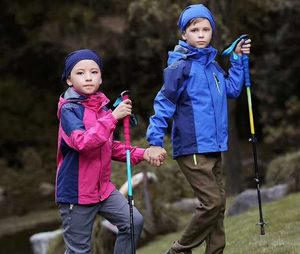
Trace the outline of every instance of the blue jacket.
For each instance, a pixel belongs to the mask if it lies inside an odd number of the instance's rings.
[[[180,41],[173,51],[169,53],[168,67],[164,71],[164,84],[154,100],[154,109],[155,113],[150,119],[150,123],[147,130],[147,139],[150,145],[163,146],[163,140],[168,128],[169,121],[173,119],[172,131],[173,157],[197,153],[221,152],[227,150],[228,132],[227,97],[232,98],[238,97],[242,90],[244,79],[244,72],[241,57],[231,57],[231,67],[228,74],[224,72],[214,59],[217,54],[217,50],[212,47],[201,49],[197,49],[182,41]]]

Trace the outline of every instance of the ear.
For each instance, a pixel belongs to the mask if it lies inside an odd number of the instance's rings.
[[[68,86],[72,87],[70,86],[73,86],[72,83],[69,78],[66,80],[66,84],[67,82]]]
[[[187,38],[186,39],[185,30],[182,34],[182,38],[185,42]]]

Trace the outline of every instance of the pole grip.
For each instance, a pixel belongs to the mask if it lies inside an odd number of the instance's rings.
[[[129,115],[125,117],[123,121],[124,132],[125,148],[126,149],[130,149],[130,115]],[[129,91],[125,91],[121,93],[122,100],[130,99],[129,98]]]
[[[242,59],[243,64],[244,68],[245,80],[245,85],[246,87],[250,87],[251,85],[250,73],[249,62],[249,57],[247,55],[243,54]]]

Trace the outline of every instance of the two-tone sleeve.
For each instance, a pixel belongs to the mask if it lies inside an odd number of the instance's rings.
[[[168,127],[169,121],[173,116],[176,109],[176,105],[179,97],[184,88],[183,84],[189,71],[186,67],[186,61],[182,60],[175,63],[164,70],[164,84],[161,89],[155,97],[153,106],[154,108],[154,115],[150,117],[146,135],[148,143],[151,145],[159,146],[163,146],[163,141]]]
[[[111,113],[108,114],[101,118],[97,119],[94,126],[86,130],[85,124],[83,120],[84,111],[84,107],[74,104],[68,103],[63,106],[61,110],[61,122],[62,136],[66,143],[72,148],[78,151],[93,149],[97,147],[101,147],[105,142],[107,142],[115,128],[117,123],[117,121]]]
[[[118,161],[125,162],[126,160],[126,149],[125,144],[119,141],[113,141],[112,148],[112,159]],[[129,151],[130,149],[130,160],[132,165],[135,165],[139,163],[144,160],[144,155],[145,149],[133,146],[130,146]]]
[[[233,56],[233,54],[230,59],[231,63],[231,67],[228,71],[228,75],[225,79],[226,93],[228,98],[235,98],[239,96],[242,90],[244,82],[244,70],[242,62],[242,57],[237,55]]]

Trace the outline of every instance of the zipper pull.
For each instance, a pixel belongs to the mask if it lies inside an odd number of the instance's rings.
[[[193,154],[193,158],[195,166],[197,165],[197,159],[196,154]]]
[[[219,83],[219,81],[216,74],[214,72],[213,75],[216,85],[217,89],[219,93],[220,95],[221,93]]]

